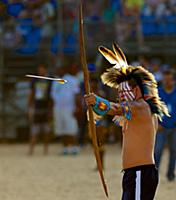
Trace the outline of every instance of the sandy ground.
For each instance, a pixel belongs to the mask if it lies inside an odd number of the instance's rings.
[[[27,156],[27,145],[0,145],[0,200],[106,200],[100,181],[98,174],[92,170],[95,165],[94,159],[91,148],[87,147],[82,151],[80,155],[72,157],[68,156],[67,157],[61,156],[57,153],[61,150],[61,147],[54,145],[51,146],[49,155],[44,157],[41,145],[37,146],[36,152],[34,156]],[[106,167],[105,175],[110,195],[110,200],[118,200],[121,196],[121,181],[122,173],[120,173],[120,150],[118,146],[114,145],[107,148]],[[167,156],[167,152],[166,151],[163,161],[161,171],[160,184],[157,193],[156,200],[176,200],[176,182],[172,183],[168,183],[165,177]]]

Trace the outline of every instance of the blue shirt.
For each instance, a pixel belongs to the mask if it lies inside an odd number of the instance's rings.
[[[17,16],[19,15],[21,11],[25,9],[25,7],[23,3],[11,3],[13,4],[9,4],[7,8],[7,11],[8,15],[15,17],[19,17]]]
[[[164,101],[168,108],[169,112],[169,114],[172,116],[170,117],[165,116],[164,115],[163,120],[161,123],[162,126],[166,128],[176,128],[176,87],[171,93],[167,93],[164,89],[165,88],[159,88],[159,95],[162,101]]]

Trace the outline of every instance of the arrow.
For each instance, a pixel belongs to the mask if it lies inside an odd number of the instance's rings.
[[[26,77],[32,78],[43,79],[52,81],[56,81],[60,83],[60,84],[64,84],[67,83],[67,80],[62,79],[58,78],[54,78],[42,76],[30,75],[26,75]]]

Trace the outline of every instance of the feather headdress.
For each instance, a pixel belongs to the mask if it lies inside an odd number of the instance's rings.
[[[106,70],[101,77],[103,83],[109,86],[117,89],[118,88],[120,83],[127,81],[134,80],[140,88],[143,97],[145,101],[149,104],[151,111],[157,115],[160,120],[162,120],[163,115],[165,115],[169,116],[168,110],[167,107],[164,102],[162,102],[158,94],[158,88],[157,83],[152,73],[145,69],[141,66],[136,67],[128,65],[126,58],[123,52],[118,45],[114,43],[113,48],[114,52],[102,46],[99,47],[99,50],[104,57],[112,64],[115,66]]]

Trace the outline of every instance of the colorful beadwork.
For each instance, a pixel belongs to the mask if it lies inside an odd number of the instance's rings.
[[[127,120],[131,120],[132,118],[132,113],[129,105],[128,102],[122,102],[121,104],[123,115]]]
[[[109,101],[98,96],[96,96],[96,102],[94,106],[93,107],[94,112],[97,114],[102,116],[106,114],[110,109],[110,102]]]
[[[98,108],[102,110],[106,110],[107,109],[107,105],[103,102],[99,102],[98,107]]]

